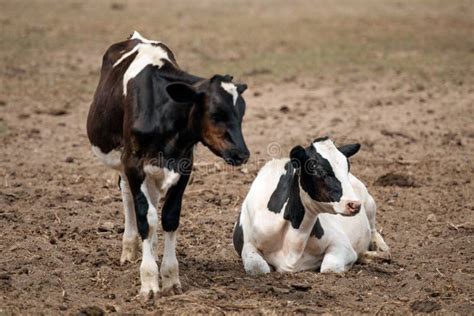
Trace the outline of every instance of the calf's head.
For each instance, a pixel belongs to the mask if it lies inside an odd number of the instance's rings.
[[[360,211],[361,203],[358,199],[349,181],[349,162],[348,158],[357,153],[360,148],[360,144],[352,144],[336,147],[332,141],[326,137],[316,139],[311,145],[305,148],[301,146],[297,146],[292,149],[290,155],[292,162],[298,169],[300,180],[300,192],[304,206],[319,212],[323,212],[336,213],[347,216],[351,216],[356,214]]]
[[[244,140],[241,127],[246,105],[244,100],[242,94],[248,87],[244,84],[233,84],[231,76],[214,75],[211,79],[202,81],[195,86],[192,86],[181,83],[175,83],[168,85],[167,89],[168,93],[175,101],[182,102],[192,102],[196,108],[192,113],[192,120],[195,120],[194,124],[199,135],[199,140],[215,154],[221,157],[228,163],[232,165],[240,165],[246,162],[250,155]]]

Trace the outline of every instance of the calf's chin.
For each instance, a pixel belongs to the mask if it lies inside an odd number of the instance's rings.
[[[223,156],[222,157],[228,165],[239,166],[246,163],[249,159],[250,155],[249,151],[246,149],[244,150],[232,150],[224,152]]]

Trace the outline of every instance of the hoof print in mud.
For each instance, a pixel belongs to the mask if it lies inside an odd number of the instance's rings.
[[[375,186],[380,186],[385,187],[389,186],[404,187],[410,187],[414,188],[420,186],[415,180],[412,176],[403,174],[395,173],[390,172],[379,177],[374,183]]]

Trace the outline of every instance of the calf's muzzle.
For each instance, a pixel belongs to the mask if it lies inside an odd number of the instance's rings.
[[[355,215],[360,212],[361,207],[361,203],[360,201],[352,200],[350,201],[348,201],[345,206],[345,214],[342,215],[351,216]]]

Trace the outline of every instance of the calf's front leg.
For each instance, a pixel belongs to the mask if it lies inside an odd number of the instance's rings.
[[[376,231],[372,231],[374,232],[371,232],[371,242],[368,250],[388,253],[390,256],[390,250],[380,233]]]
[[[255,276],[270,273],[271,270],[268,264],[257,249],[252,244],[248,242],[244,242],[241,255],[244,267],[246,273]]]
[[[334,244],[329,246],[324,256],[323,260],[321,264],[320,273],[342,273],[348,270],[353,264],[357,259],[357,255],[351,245],[349,241],[344,238],[340,243]]]
[[[181,175],[180,178],[176,184],[170,188],[166,196],[162,211],[162,225],[164,232],[164,248],[163,259],[161,265],[161,273],[163,294],[167,295],[174,294],[182,294],[182,289],[179,277],[179,266],[176,254],[176,244],[177,230],[179,226],[180,212],[181,211],[182,199],[185,188],[189,179],[189,175]]]
[[[182,289],[181,284],[179,278],[179,266],[178,261],[176,255],[176,237],[177,231],[169,232],[164,231],[164,242],[165,240],[163,259],[161,265],[161,273],[163,293],[165,295],[182,294]]]
[[[135,169],[127,171],[127,175],[132,193],[135,209],[138,231],[142,239],[142,261],[140,267],[140,274],[141,284],[140,295],[144,297],[148,297],[151,291],[155,296],[159,291],[158,277],[159,273],[158,266],[155,260],[155,247],[154,242],[156,239],[156,233],[158,221],[157,211],[155,206],[158,196],[158,192],[155,181],[145,176]]]
[[[385,252],[390,256],[390,250],[380,233],[376,229],[376,211],[377,207],[375,202],[371,195],[368,195],[365,205],[366,214],[369,222],[371,234],[371,240],[369,248],[370,251]]]

